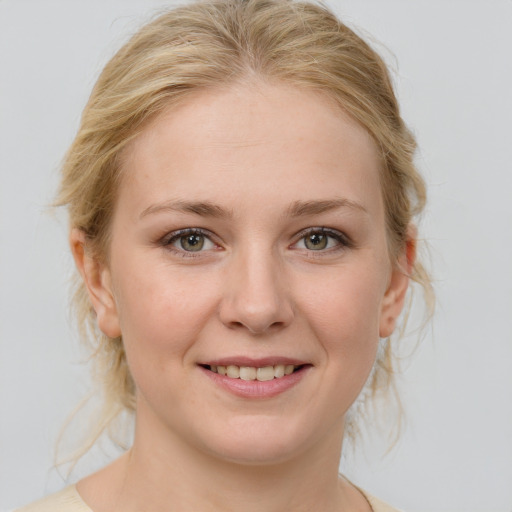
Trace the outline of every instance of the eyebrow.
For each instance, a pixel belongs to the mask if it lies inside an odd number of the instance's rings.
[[[149,206],[139,216],[140,219],[153,214],[169,212],[190,213],[206,217],[226,219],[234,217],[232,211],[224,209],[220,206],[208,201],[184,201],[180,200],[174,201],[171,200]],[[347,208],[363,212],[367,214],[368,212],[361,204],[344,198],[336,198],[324,200],[295,201],[287,208],[285,216],[292,217],[298,217],[322,214],[326,212],[341,208]]]
[[[321,214],[330,211],[341,208],[348,208],[368,214],[367,209],[359,203],[343,198],[334,198],[336,199],[303,201],[296,201],[288,208],[287,213],[290,217],[297,217]]]
[[[206,217],[221,218],[231,218],[233,213],[213,203],[206,201],[167,201],[149,206],[139,216],[140,219],[152,214],[167,212],[190,213]]]

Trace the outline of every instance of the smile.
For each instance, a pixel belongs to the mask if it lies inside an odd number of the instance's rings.
[[[262,382],[281,378],[290,375],[304,366],[305,365],[281,364],[270,365],[259,367],[250,366],[222,365],[204,365],[203,367],[215,373],[233,379],[239,379],[247,381],[254,381],[256,380]]]
[[[275,397],[298,385],[313,369],[313,365],[299,360],[291,360],[287,358],[264,358],[254,359],[243,357],[238,357],[197,364],[205,377],[228,392],[244,399],[266,399]]]

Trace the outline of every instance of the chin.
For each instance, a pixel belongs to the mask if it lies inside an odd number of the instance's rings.
[[[248,466],[269,466],[281,464],[293,459],[298,455],[297,450],[282,443],[275,443],[263,440],[260,442],[254,442],[254,440],[245,440],[229,446],[217,447],[212,453],[216,458],[221,459],[227,462]]]
[[[208,451],[216,457],[226,461],[243,465],[254,466],[272,465],[281,464],[297,457],[306,450],[311,439],[304,430],[304,424],[301,429],[295,428],[291,425],[285,425],[282,416],[271,421],[257,417],[250,419],[246,418],[236,421],[212,439],[210,430]]]

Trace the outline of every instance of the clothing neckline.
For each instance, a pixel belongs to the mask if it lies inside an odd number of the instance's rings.
[[[369,494],[361,488],[357,487],[357,488],[368,502],[373,512],[398,512],[393,508],[380,500]],[[76,484],[72,484],[66,489],[64,491],[68,490],[71,504],[75,504],[80,507],[76,512],[94,512],[85,502],[79,493],[77,489]]]

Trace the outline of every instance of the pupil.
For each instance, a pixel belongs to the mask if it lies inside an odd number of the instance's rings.
[[[200,251],[204,244],[204,239],[202,235],[197,235],[189,235],[181,238],[181,242],[182,248],[189,251]]]
[[[308,249],[316,250],[323,249],[327,246],[327,241],[328,237],[325,235],[316,233],[308,236],[305,241],[306,245]]]

